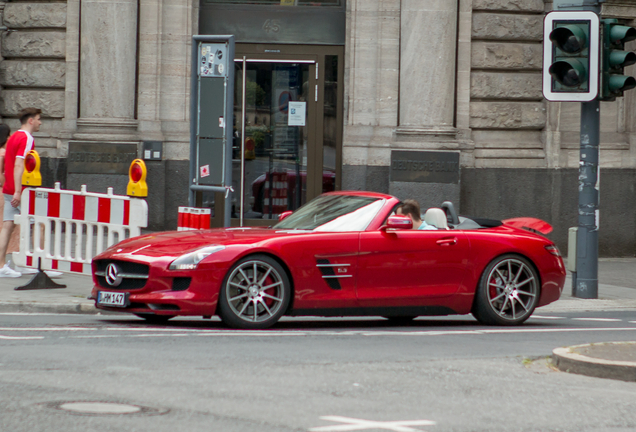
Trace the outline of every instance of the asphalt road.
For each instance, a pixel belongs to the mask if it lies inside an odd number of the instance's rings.
[[[217,320],[177,319],[164,326],[150,326],[135,318],[82,315],[0,314],[0,431],[335,431],[360,430],[431,431],[632,431],[636,429],[636,384],[556,372],[545,359],[555,347],[595,342],[636,340],[636,311],[549,313],[539,311],[522,328],[483,327],[468,317],[429,318],[417,320],[410,326],[395,326],[382,319],[285,319],[272,330],[256,332],[227,330]],[[90,414],[74,402],[102,402],[101,409],[135,411],[128,414]]]

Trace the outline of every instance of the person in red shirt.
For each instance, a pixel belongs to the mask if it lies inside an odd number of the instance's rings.
[[[21,128],[10,137],[6,145],[6,152],[4,160],[4,167],[5,181],[3,187],[4,206],[3,223],[0,233],[0,277],[20,277],[21,273],[10,268],[6,263],[6,254],[9,241],[14,228],[14,217],[20,214],[20,206],[22,187],[22,177],[24,169],[24,161],[28,152],[34,148],[34,139],[32,134],[39,131],[41,123],[41,110],[36,108],[26,108],[20,112]]]

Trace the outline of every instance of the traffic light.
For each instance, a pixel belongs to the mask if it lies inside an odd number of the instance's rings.
[[[636,54],[628,51],[624,51],[624,45],[625,43],[636,39],[636,29],[628,26],[618,24],[617,19],[603,19],[602,22],[602,81],[600,99],[605,101],[609,101],[613,100],[617,97],[623,96],[623,91],[636,88],[636,78],[623,75],[625,67],[636,63]]]
[[[599,74],[599,20],[598,15],[590,11],[555,11],[547,14],[544,23],[543,83],[543,94],[548,101],[576,101],[585,102],[594,100],[598,96]]]
[[[146,182],[147,170],[144,161],[140,159],[135,159],[131,164],[129,170],[129,182],[127,188],[127,195],[137,197],[148,197],[148,187]]]
[[[38,154],[36,150],[32,150],[27,153],[24,162],[24,168],[22,179],[22,185],[32,187],[37,187],[42,185],[42,176],[40,170],[41,162]]]

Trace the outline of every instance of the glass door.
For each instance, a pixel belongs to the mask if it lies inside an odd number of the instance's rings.
[[[314,158],[315,149],[316,97],[316,59],[307,57],[296,60],[267,59],[247,58],[236,60],[235,112],[233,116],[236,120],[233,162],[234,194],[239,197],[235,210],[241,226],[247,221],[257,225],[271,225],[281,212],[296,209],[306,202],[309,190],[313,189],[313,167],[308,167],[308,161]]]
[[[322,193],[339,189],[342,160],[343,107],[344,48],[335,46],[244,44],[237,44],[235,68],[233,167],[232,226],[269,226],[274,224],[282,212],[295,209]],[[222,194],[201,194],[197,205],[213,207],[212,226],[222,226]]]

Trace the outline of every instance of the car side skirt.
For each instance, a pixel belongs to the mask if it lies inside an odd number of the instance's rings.
[[[455,315],[460,314],[447,306],[415,306],[413,307],[381,307],[337,308],[311,309],[296,309],[288,312],[286,315],[291,316],[328,316],[332,317],[337,316],[395,316],[436,316]]]

